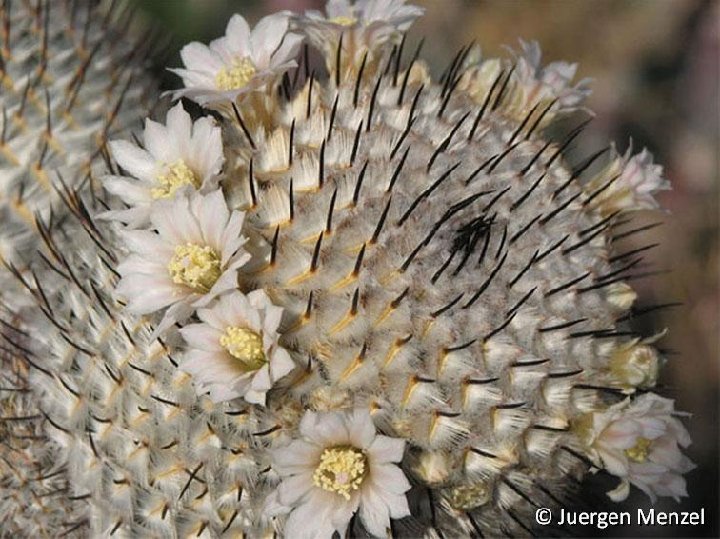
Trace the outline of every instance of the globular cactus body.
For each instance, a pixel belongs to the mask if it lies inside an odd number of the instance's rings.
[[[148,91],[156,85],[144,72],[142,64],[148,43],[139,45],[132,40],[118,40],[131,15],[127,9],[85,2],[5,2],[0,9],[2,32],[0,151],[0,256],[5,266],[0,274],[0,317],[4,342],[2,349],[3,380],[1,389],[0,450],[0,516],[2,537],[53,536],[85,525],[85,504],[68,493],[68,464],[45,431],[45,412],[29,379],[34,332],[46,333],[44,323],[35,318],[39,310],[28,307],[34,303],[15,277],[31,283],[33,274],[24,270],[29,260],[39,260],[38,250],[48,253],[45,240],[49,230],[68,220],[68,211],[57,191],[68,188],[98,189],[98,177],[106,173],[106,140],[138,123],[152,103]],[[61,274],[69,271],[61,253],[77,248],[68,226],[52,265]],[[44,279],[42,284],[48,291],[64,286],[55,279]],[[30,334],[19,328],[31,320],[40,322]]]
[[[566,433],[578,402],[590,407],[594,393],[573,388],[585,377],[600,377],[606,361],[592,333],[611,329],[619,311],[616,285],[593,286],[613,271],[601,215],[587,211],[589,197],[571,181],[573,174],[559,157],[561,142],[549,145],[532,131],[543,110],[526,111],[529,121],[519,123],[504,116],[503,102],[512,102],[512,90],[495,88],[488,108],[425,78],[404,83],[378,69],[371,74],[354,72],[341,86],[312,82],[272,115],[280,120],[272,131],[249,129],[258,149],[249,159],[241,154],[239,168],[229,173],[226,182],[231,203],[247,210],[248,229],[259,236],[267,254],[248,270],[245,287],[264,289],[292,315],[284,332],[285,345],[306,362],[307,370],[285,399],[312,403],[322,409],[327,394],[375,409],[376,421],[411,443],[411,455],[422,475],[432,459],[440,466],[432,482],[452,518],[443,524],[451,533],[468,533],[473,527],[463,510],[477,510],[473,522],[489,533],[505,511],[524,503],[523,496],[544,500],[542,489],[582,466],[572,450],[572,437]],[[486,503],[495,488],[497,505]]]

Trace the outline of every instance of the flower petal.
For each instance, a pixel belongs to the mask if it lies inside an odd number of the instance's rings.
[[[287,506],[291,506],[295,504],[309,492],[313,488],[312,475],[313,471],[303,471],[284,480],[278,488],[278,499],[280,503]]]
[[[608,497],[612,500],[616,502],[620,502],[625,500],[628,496],[630,491],[630,487],[629,483],[626,479],[622,479],[616,488],[612,490],[607,492]]]
[[[391,464],[379,464],[371,460],[370,467],[370,474],[374,485],[383,490],[396,494],[401,494],[409,490],[411,486],[407,478],[403,472],[398,466]]]
[[[226,30],[227,48],[234,55],[241,58],[250,56],[252,51],[250,38],[251,34],[249,26],[245,19],[240,14],[234,14],[229,21]]]
[[[208,351],[215,352],[224,352],[224,348],[220,344],[220,339],[221,335],[220,331],[205,324],[191,324],[180,329],[180,332],[187,344],[192,348],[197,348]]]
[[[271,14],[261,19],[256,25],[252,32],[251,39],[252,53],[254,62],[258,65],[264,67],[268,65],[272,53],[277,49],[284,37],[287,31],[289,22],[288,11]]]
[[[365,449],[369,448],[376,436],[376,429],[368,410],[366,409],[356,408],[352,413],[347,424],[349,435],[349,441],[354,447]]]
[[[390,520],[389,511],[383,499],[372,486],[365,486],[362,491],[359,514],[362,521],[368,532],[378,537],[385,537],[390,524]]]
[[[389,436],[378,435],[375,438],[369,448],[369,453],[372,457],[374,462],[382,463],[395,462],[401,462],[404,452],[405,442],[403,439],[387,437]]]
[[[273,467],[278,474],[285,475],[300,473],[304,470],[314,470],[318,463],[323,448],[313,444],[300,440],[293,440],[289,445],[272,451]]]
[[[111,154],[119,166],[135,177],[143,180],[152,181],[155,175],[156,165],[155,161],[150,153],[126,141],[119,140],[117,141],[110,141],[108,144]]]

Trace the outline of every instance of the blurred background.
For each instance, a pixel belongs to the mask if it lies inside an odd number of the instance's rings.
[[[687,422],[694,443],[687,452],[699,467],[687,475],[689,497],[679,505],[667,499],[654,506],[661,510],[698,510],[705,507],[706,525],[695,527],[608,528],[605,532],[586,527],[577,530],[577,536],[718,537],[718,499],[719,379],[719,257],[718,218],[720,211],[718,167],[720,146],[719,85],[720,43],[720,1],[704,0],[414,0],[428,12],[411,30],[408,51],[425,35],[424,56],[437,76],[460,47],[473,40],[482,47],[484,56],[506,55],[503,45],[516,45],[518,38],[539,40],[546,61],[565,60],[579,63],[578,78],[592,77],[594,91],[587,105],[598,114],[573,150],[585,157],[615,139],[622,153],[632,139],[636,152],[646,146],[663,166],[674,190],[660,194],[661,205],[669,210],[665,215],[640,216],[632,225],[664,223],[632,240],[640,246],[660,241],[660,246],[647,253],[648,270],[658,273],[632,283],[640,295],[639,306],[682,301],[683,306],[652,312],[634,321],[647,335],[667,327],[668,335],[658,343],[667,360],[660,383],[664,395],[676,399],[676,408],[693,414]],[[298,11],[323,8],[324,0],[136,0],[140,15],[173,36],[167,54],[157,58],[159,75],[163,77],[165,89],[177,87],[177,79],[162,68],[180,66],[178,51],[183,44],[194,40],[206,42],[223,35],[229,15],[240,12],[252,23],[262,16],[283,8]],[[636,492],[620,507],[611,504],[601,495],[585,501],[595,509],[630,510],[651,505],[643,493]],[[604,492],[606,477],[592,477],[587,480]]]

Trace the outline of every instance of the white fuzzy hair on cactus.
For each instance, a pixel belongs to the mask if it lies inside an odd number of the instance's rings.
[[[182,48],[181,89],[171,95],[200,105],[197,119],[178,101],[163,118],[152,119],[144,98],[152,80],[143,67],[142,41],[102,40],[104,33],[125,31],[126,13],[86,2],[43,3],[35,12],[19,1],[0,8],[12,57],[3,63],[2,214],[2,351],[6,377],[2,401],[0,516],[9,535],[201,537],[464,536],[513,536],[533,533],[535,507],[557,507],[572,497],[581,476],[600,469],[617,478],[611,498],[621,501],[635,485],[651,498],[687,496],[683,474],[694,466],[681,452],[691,441],[671,401],[652,392],[663,360],[652,344],[663,335],[642,337],[627,324],[636,295],[629,284],[643,251],[622,249],[612,235],[637,210],[659,208],[653,194],[670,186],[648,152],[620,155],[611,145],[571,167],[564,152],[588,122],[553,140],[559,120],[587,115],[588,80],[573,82],[576,66],[561,61],[542,66],[539,44],[523,42],[505,58],[483,58],[473,45],[461,49],[438,79],[416,51],[407,51],[407,32],[424,10],[400,0],[329,0],[325,12],[269,14],[252,29],[240,14],[232,16],[223,38]],[[106,93],[119,101],[109,116],[89,91],[111,77]],[[70,73],[55,73],[55,56],[74,63]],[[142,137],[130,132],[144,119]]]

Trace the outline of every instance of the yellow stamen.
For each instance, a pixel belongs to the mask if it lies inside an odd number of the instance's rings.
[[[220,338],[220,343],[234,358],[238,359],[246,371],[254,371],[260,369],[267,361],[264,349],[262,336],[256,332],[243,327],[228,327]]]
[[[330,19],[328,22],[347,27],[355,25],[357,23],[357,19],[353,17],[345,16],[341,16]]]
[[[184,245],[176,246],[174,255],[168,265],[168,270],[174,283],[185,285],[197,292],[207,293],[212,287],[221,275],[220,258],[219,254],[211,247],[188,243]]]
[[[625,454],[633,461],[641,463],[646,461],[650,448],[652,444],[652,441],[643,437],[637,439],[635,446],[629,449],[625,449]]]
[[[361,451],[353,447],[336,447],[324,450],[320,458],[320,462],[313,475],[313,484],[329,492],[335,492],[346,500],[350,500],[350,493],[359,488],[365,478],[367,459]]]
[[[245,87],[254,76],[256,72],[256,67],[249,57],[237,58],[233,60],[231,66],[220,69],[216,75],[215,80],[216,86],[221,90],[230,90],[239,89]]]
[[[187,166],[183,160],[180,160],[167,167],[167,172],[157,176],[156,180],[158,187],[151,189],[151,196],[155,199],[171,197],[177,189],[186,185],[191,185],[196,188],[200,188],[200,182],[191,169]]]

